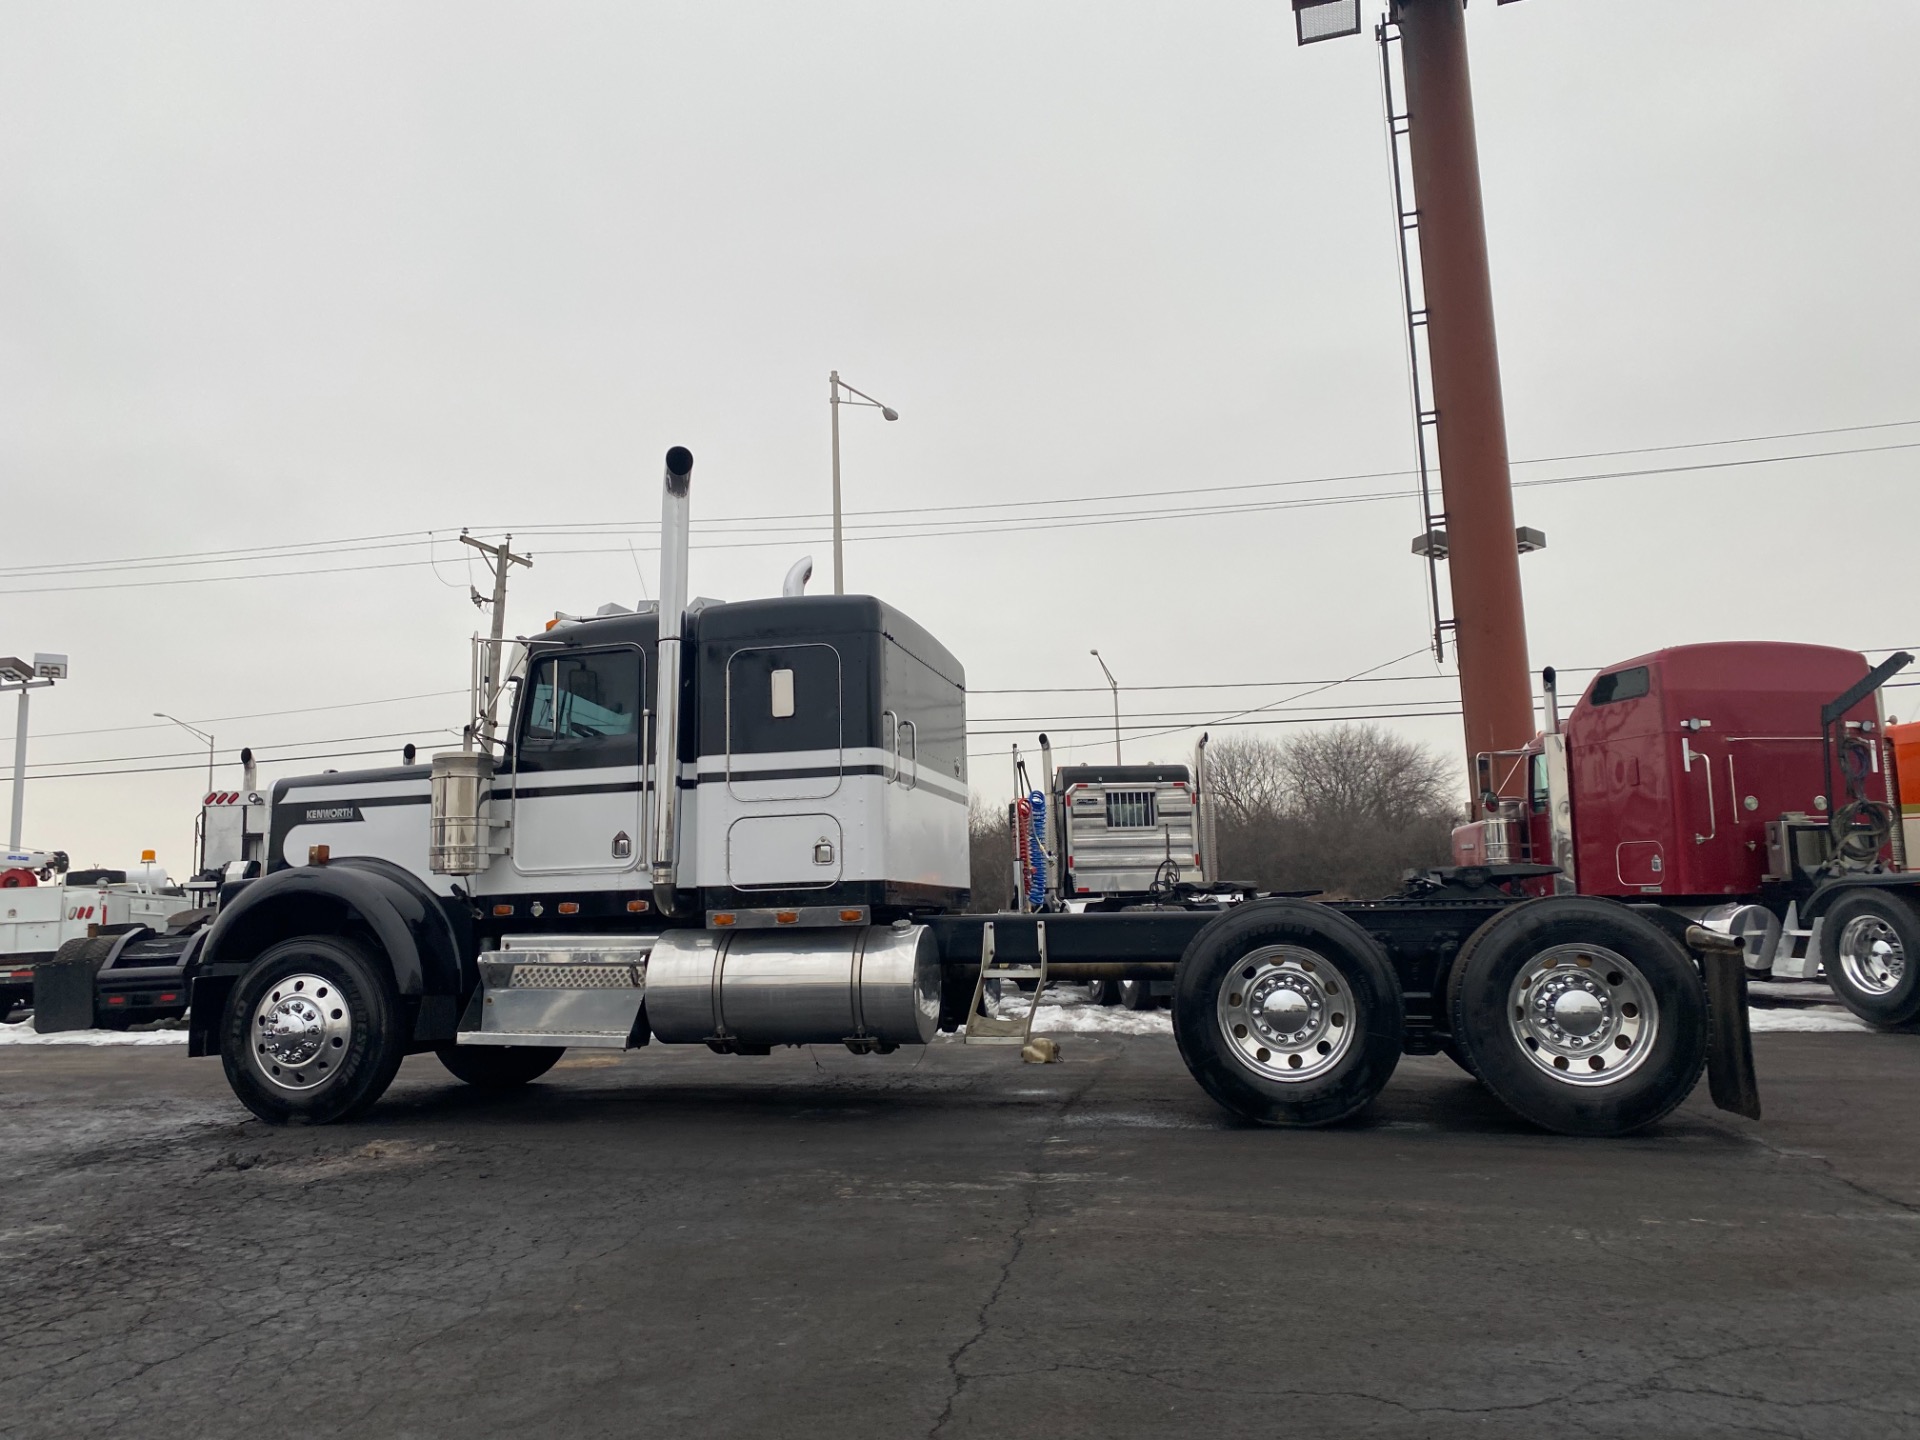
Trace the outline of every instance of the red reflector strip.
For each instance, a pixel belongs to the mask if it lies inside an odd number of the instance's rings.
[[[161,993],[157,998],[156,1003],[177,1003],[180,997],[176,992]]]
[[[127,998],[122,995],[113,995],[107,997],[106,1002],[109,1006],[123,1006],[127,1004]]]

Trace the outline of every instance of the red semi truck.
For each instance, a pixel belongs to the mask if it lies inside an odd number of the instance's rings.
[[[1858,652],[1806,644],[1756,642],[1688,645],[1655,651],[1600,672],[1560,724],[1553,671],[1544,672],[1545,730],[1522,749],[1477,756],[1475,778],[1485,816],[1455,830],[1453,852],[1461,865],[1531,863],[1559,867],[1527,883],[1535,893],[1578,893],[1657,907],[1671,916],[1729,932],[1743,940],[1749,974],[1810,980],[1822,971],[1843,1003],[1870,1023],[1895,1027],[1920,1017],[1920,876],[1907,871],[1896,766],[1878,701],[1880,685],[1912,658],[1903,654],[1872,668]]]

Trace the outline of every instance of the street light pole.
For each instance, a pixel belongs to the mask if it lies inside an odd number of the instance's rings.
[[[844,382],[836,370],[830,373],[830,403],[832,450],[832,509],[834,594],[844,595],[841,468],[840,463],[840,434],[838,410],[842,404],[863,404],[880,410],[884,420],[891,422],[899,418],[898,412]],[[843,398],[842,391],[856,398]]]
[[[154,717],[167,720],[206,742],[208,749],[207,793],[211,793],[213,789],[215,758],[215,737],[173,716],[160,712],[152,712]]]
[[[213,791],[215,755],[215,737],[171,715],[160,712],[152,712],[155,718],[167,720],[206,742],[208,747],[207,794],[210,798]],[[200,851],[195,861],[196,872],[205,870],[206,848],[206,838],[204,824],[198,826]]]
[[[9,848],[16,851],[22,849],[23,831],[25,770],[29,727],[29,691],[47,687],[69,676],[68,657],[63,654],[36,653],[30,661],[16,656],[0,656],[0,692],[17,689],[19,696],[17,709]]]
[[[1122,763],[1121,740],[1121,721],[1119,687],[1115,678],[1096,648],[1089,652],[1100,665],[1112,692],[1114,711],[1114,736],[1116,764]]]
[[[20,687],[17,711],[9,849],[18,851],[22,845],[25,769],[27,749],[29,711],[29,686],[23,683]]]

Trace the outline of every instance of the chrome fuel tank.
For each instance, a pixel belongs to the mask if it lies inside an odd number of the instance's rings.
[[[936,943],[928,927],[901,923],[891,926],[776,931],[670,930],[655,939],[648,967],[646,1000],[649,1029],[663,1043],[709,1043],[720,1049],[783,1045],[850,1043],[859,1049],[928,1043],[937,1031],[940,976]]]

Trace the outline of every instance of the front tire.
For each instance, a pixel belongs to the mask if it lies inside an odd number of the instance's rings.
[[[447,1042],[437,1047],[436,1053],[443,1066],[457,1078],[480,1090],[498,1092],[524,1086],[548,1072],[564,1054],[564,1047],[524,1046],[464,1046]]]
[[[1870,1024],[1888,1027],[1905,1026],[1920,1017],[1920,935],[1920,914],[1904,896],[1864,887],[1842,894],[1826,912],[1819,953],[1828,982],[1846,1008]]]
[[[1576,896],[1556,896],[1526,902],[1493,916],[1471,937],[1461,954],[1450,990],[1452,1035],[1482,1083],[1515,1113],[1544,1128],[1575,1136],[1619,1136],[1645,1128],[1665,1117],[1692,1092],[1707,1062],[1706,987],[1688,952],[1654,923],[1612,902]]]
[[[368,1109],[388,1088],[406,1052],[400,1005],[391,976],[354,941],[334,936],[307,936],[283,941],[264,952],[234,986],[223,1019],[221,1057],[231,1088],[245,1106],[267,1123],[332,1123],[352,1118]]]
[[[1261,1124],[1296,1127],[1326,1125],[1364,1109],[1391,1077],[1403,1049],[1404,1005],[1397,977],[1378,946],[1357,923],[1329,908],[1298,900],[1248,903],[1196,934],[1178,966],[1172,1003],[1174,1035],[1188,1069],[1213,1098],[1235,1114]]]

